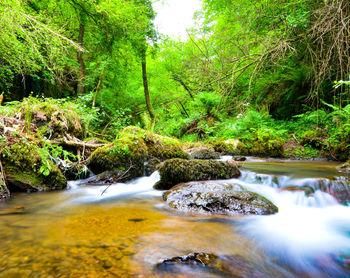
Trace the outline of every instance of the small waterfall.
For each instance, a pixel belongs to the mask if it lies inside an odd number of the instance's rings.
[[[159,172],[155,171],[151,176],[147,177],[141,177],[126,183],[118,183],[109,185],[99,186],[92,186],[86,184],[86,180],[76,181],[69,182],[70,190],[65,192],[67,194],[72,194],[77,196],[71,200],[72,202],[83,203],[93,203],[107,201],[123,197],[141,196],[161,196],[162,192],[153,189],[153,185],[160,180]]]
[[[245,235],[251,238],[271,256],[278,258],[280,262],[294,267],[296,271],[307,272],[314,277],[350,277],[343,263],[344,258],[350,258],[350,207],[342,205],[349,199],[349,182],[340,176],[334,179],[320,178],[293,178],[284,175],[262,174],[243,170],[241,178],[236,181],[248,189],[264,196],[278,206],[279,212],[273,215],[250,217],[242,220],[239,230]]]
[[[332,179],[322,178],[295,178],[284,175],[276,175],[262,174],[247,170],[243,170],[240,179],[241,181],[252,184],[260,184],[275,188],[278,188],[282,191],[288,191],[295,192],[295,194],[290,194],[299,200],[299,204],[312,205],[312,203],[316,205],[326,204],[328,203],[331,205],[336,203],[337,201],[343,204],[347,204],[350,199],[350,189],[349,182],[342,177],[336,177]],[[305,200],[306,197],[310,197],[309,200]],[[329,193],[327,194],[321,194],[323,193]]]

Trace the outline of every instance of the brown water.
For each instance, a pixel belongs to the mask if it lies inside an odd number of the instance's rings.
[[[10,202],[0,205],[0,277],[210,277],[219,277],[215,273],[203,272],[198,270],[190,271],[180,274],[157,271],[153,266],[164,259],[193,252],[204,252],[222,255],[240,255],[248,261],[253,268],[262,270],[266,277],[298,277],[291,263],[284,263],[277,257],[267,252],[247,233],[242,232],[241,223],[252,218],[248,216],[224,217],[207,217],[181,214],[167,208],[159,195],[148,187],[144,190],[128,191],[130,187],[141,186],[147,181],[141,179],[133,184],[121,184],[113,186],[109,194],[101,196],[100,192],[105,188],[79,186],[74,186],[71,190],[60,192],[29,194],[19,194]],[[321,162],[296,163],[290,162],[271,162],[267,164],[260,162],[246,163],[246,168],[251,171],[283,175],[303,177],[336,177],[341,176],[336,169],[337,164]],[[313,276],[311,272],[302,274]],[[121,190],[126,194],[118,194]],[[153,182],[148,178],[147,183]]]

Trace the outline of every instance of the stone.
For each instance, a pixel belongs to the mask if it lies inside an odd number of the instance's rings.
[[[220,154],[217,152],[211,150],[207,148],[203,148],[203,149],[196,150],[191,153],[190,155],[191,159],[205,160],[210,159],[218,159],[220,158]]]
[[[161,179],[155,186],[156,189],[160,189],[167,190],[175,185],[180,183],[192,181],[211,180],[226,179],[235,178],[239,177],[241,174],[238,168],[237,164],[232,161],[227,162],[223,162],[214,160],[193,160],[175,159],[165,160],[159,167],[159,170]]]
[[[264,269],[258,269],[243,257],[239,255],[228,255],[218,256],[214,254],[206,253],[192,253],[184,256],[179,256],[167,259],[157,264],[155,268],[160,271],[180,273],[186,276],[191,276],[191,271],[200,268],[201,270],[200,274],[204,275],[206,270],[207,272],[216,274],[220,276],[227,277],[254,278],[271,277],[271,274],[264,271]]]
[[[163,194],[163,198],[170,207],[184,212],[214,215],[234,215],[238,214],[249,215],[266,215],[278,212],[278,208],[271,202],[264,197],[256,193],[248,191],[247,189],[240,185],[232,182],[216,181],[202,181],[198,182],[192,182],[180,184]]]

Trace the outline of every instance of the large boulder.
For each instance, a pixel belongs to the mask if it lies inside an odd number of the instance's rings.
[[[108,177],[109,182],[113,180],[123,181],[141,176],[144,174],[145,170],[149,175],[153,171],[159,163],[165,159],[175,157],[188,158],[188,154],[183,150],[179,141],[173,138],[152,134],[140,128],[133,126],[128,126],[119,133],[119,137],[112,143],[99,148],[92,153],[87,162],[87,165],[92,172],[96,174],[100,174],[108,170],[108,172],[98,177],[98,183],[103,182],[103,177]]]
[[[275,205],[264,197],[256,193],[248,191],[248,190],[239,184],[213,181],[203,181],[199,182],[191,182],[177,185],[170,190],[164,193],[163,197],[164,199],[170,207],[186,212],[191,212],[203,214],[233,215],[238,214],[251,215],[249,214],[260,215],[264,215],[276,213],[278,209]]]
[[[180,183],[192,181],[213,180],[235,178],[239,177],[241,174],[238,168],[236,163],[234,161],[222,162],[214,160],[193,160],[175,159],[165,160],[159,167],[159,170],[161,179],[155,186],[156,189],[162,189],[166,190],[169,189],[175,185]]]
[[[240,154],[245,155],[257,156],[268,157],[284,157],[284,148],[285,140],[277,135],[275,131],[270,129],[266,129],[262,128],[263,129],[259,129],[249,137],[241,141],[245,144],[240,148]]]
[[[218,159],[220,158],[220,154],[219,153],[212,150],[208,148],[203,148],[193,151],[190,155],[191,159],[205,160],[208,159]]]
[[[19,189],[27,191],[48,191],[62,189],[66,187],[67,183],[66,179],[56,165],[45,155],[45,151],[32,142],[25,141],[24,139],[20,139],[8,145],[1,153],[1,159],[8,184],[10,191],[13,189]]]
[[[128,134],[120,137],[112,143],[99,148],[94,151],[89,158],[87,162],[87,165],[92,172],[96,174],[99,174],[106,171],[114,171],[119,173],[121,171],[125,171],[129,179],[136,178],[134,177],[142,176],[144,172],[144,162],[146,161],[148,153],[147,151],[147,147],[144,142],[143,139],[134,135]]]
[[[237,139],[227,139],[225,140],[216,140],[211,142],[211,144],[215,151],[224,155],[237,155],[241,153],[241,149],[243,148],[243,145],[241,141]]]
[[[135,126],[130,126],[125,128],[121,131],[119,135],[120,137],[133,135],[137,137],[143,139],[147,147],[148,155],[150,158],[154,157],[159,159],[164,160],[172,158],[179,158],[188,159],[189,155],[184,151],[181,144],[179,140],[173,138],[152,133],[148,132],[147,131]]]
[[[82,138],[84,134],[84,129],[82,120],[73,108],[69,107],[55,105],[53,100],[49,99],[40,100],[36,98],[30,97],[23,101],[21,111],[21,119],[26,122],[30,122],[38,128],[38,132],[43,136],[53,139],[64,137],[67,134],[78,138]]]

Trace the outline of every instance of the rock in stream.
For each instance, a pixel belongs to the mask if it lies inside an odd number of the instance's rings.
[[[179,256],[167,259],[156,265],[156,269],[165,271],[168,273],[169,271],[182,273],[186,276],[188,269],[183,267],[200,268],[208,271],[212,273],[218,274],[224,277],[237,277],[254,278],[271,277],[266,273],[264,273],[260,270],[255,269],[246,259],[239,255],[230,255],[218,256],[214,254],[202,253],[193,253],[183,256]]]
[[[185,212],[191,212],[203,214],[232,215],[238,214],[251,215],[263,215],[272,214],[278,212],[278,208],[273,203],[262,196],[256,193],[249,191],[239,184],[223,182],[224,181],[199,181],[180,184],[174,187],[170,190],[164,193],[163,198],[170,207]]]
[[[226,179],[235,178],[239,177],[241,174],[236,163],[234,161],[224,162],[213,160],[188,160],[180,159],[176,158],[167,160],[159,166],[159,170],[161,178],[159,182],[155,186],[156,189],[160,189],[167,190],[179,183],[194,181]]]

